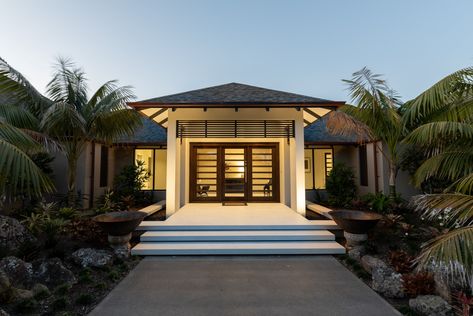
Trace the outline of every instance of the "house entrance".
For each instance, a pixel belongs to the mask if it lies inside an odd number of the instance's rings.
[[[238,144],[220,143],[216,144],[200,143],[191,143],[190,168],[190,202],[223,202],[227,201],[248,202],[279,202],[279,154],[278,143],[260,143]]]

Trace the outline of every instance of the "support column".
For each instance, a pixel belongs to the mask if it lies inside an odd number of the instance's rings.
[[[291,181],[291,208],[298,213],[304,216],[306,212],[305,203],[305,180],[304,157],[304,128],[302,119],[295,121],[295,138],[290,140],[290,145]]]
[[[167,161],[166,192],[166,217],[168,217],[174,213],[179,209],[180,201],[179,176],[179,166],[180,150],[180,146],[176,137],[176,120],[172,116],[172,112],[168,110],[168,114],[169,116],[168,120],[167,141]]]

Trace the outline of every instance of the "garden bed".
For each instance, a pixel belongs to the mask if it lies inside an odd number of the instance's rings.
[[[124,258],[116,255],[108,245],[107,236],[92,219],[94,211],[71,210],[67,208],[45,209],[25,214],[16,213],[12,216],[0,215],[0,225],[2,229],[0,236],[0,313],[5,312],[11,315],[87,315],[140,261],[141,257]],[[134,236],[131,241],[132,246],[138,242],[138,236]]]

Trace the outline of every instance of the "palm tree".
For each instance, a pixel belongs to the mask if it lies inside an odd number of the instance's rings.
[[[425,217],[436,220],[442,217],[449,231],[425,245],[421,254],[418,259],[418,264],[420,269],[433,265],[440,266],[448,278],[454,278],[473,288],[473,154],[473,66],[458,71],[442,79],[413,100],[407,103],[407,109],[404,117],[406,125],[419,125],[406,137],[406,142],[427,148],[428,159],[420,166],[415,175],[415,181],[417,185],[432,177],[448,180],[452,183],[441,194],[426,194],[415,197],[413,201],[417,208]]]
[[[14,196],[20,192],[30,197],[38,197],[44,192],[52,192],[54,187],[49,177],[47,177],[28,155],[31,154],[44,151],[44,147],[31,136],[32,131],[18,128],[9,123],[12,120],[23,120],[23,123],[28,124],[28,120],[34,118],[29,112],[23,109],[14,108],[5,104],[0,104],[0,193],[0,197],[5,198]]]
[[[9,67],[10,78],[16,79],[11,86],[7,86],[9,92],[17,95],[20,100],[29,102],[31,109],[39,119],[39,130],[56,140],[60,144],[68,162],[67,176],[69,203],[72,203],[75,190],[77,162],[87,143],[96,141],[110,144],[119,137],[132,134],[137,126],[141,123],[138,113],[127,106],[127,102],[133,100],[134,96],[129,86],[118,87],[116,81],[109,81],[104,84],[89,98],[88,93],[87,81],[84,71],[76,67],[70,60],[59,58],[57,62],[52,80],[48,83],[46,91],[47,98],[43,96],[22,76],[17,72]]]
[[[38,133],[39,125],[39,121],[24,104],[28,103],[33,106],[34,102],[28,102],[32,95],[38,96],[40,95],[35,89],[31,88],[29,92],[30,96],[20,93],[12,95],[5,92],[14,91],[17,86],[21,83],[28,83],[23,77],[0,58],[0,193],[0,197],[3,199],[14,197],[18,193],[25,194],[30,197],[38,197],[45,192],[52,192],[54,188],[50,178],[45,175],[30,157],[31,154],[55,148],[55,143],[40,133]],[[40,103],[44,103],[44,98],[36,98]],[[38,102],[34,107],[39,106]]]
[[[350,95],[354,105],[346,105],[339,110],[347,114],[357,121],[350,120],[344,115],[339,113],[335,113],[328,120],[328,127],[331,132],[347,135],[351,135],[355,132],[361,136],[359,141],[363,142],[368,140],[381,141],[381,145],[377,144],[378,149],[387,161],[389,166],[389,196],[394,199],[396,196],[396,179],[400,155],[400,150],[399,143],[404,134],[404,130],[399,109],[401,103],[395,91],[390,88],[380,75],[374,74],[365,67],[359,71],[355,72],[351,80],[342,80],[347,84]]]

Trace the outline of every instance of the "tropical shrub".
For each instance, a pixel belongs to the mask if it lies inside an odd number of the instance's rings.
[[[114,195],[115,201],[124,204],[125,208],[129,208],[132,204],[136,203],[141,204],[141,202],[146,199],[146,195],[141,190],[147,180],[149,179],[150,175],[146,168],[144,166],[144,162],[140,161],[136,161],[138,162],[134,165],[125,166],[121,171],[115,178],[114,183]]]
[[[416,258],[410,255],[407,252],[400,250],[396,251],[391,251],[389,254],[388,258],[390,263],[393,267],[396,272],[404,274],[404,273],[408,273],[412,271],[414,266],[414,259]]]
[[[352,201],[356,196],[356,189],[355,178],[352,169],[345,165],[337,162],[330,172],[326,180],[326,189],[328,196],[328,203],[333,206],[338,207],[349,207]]]
[[[405,293],[410,297],[416,297],[420,295],[427,295],[435,293],[435,283],[433,275],[429,273],[425,272],[419,272],[421,273],[404,274],[402,278],[403,282],[403,288]]]

